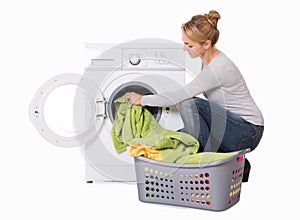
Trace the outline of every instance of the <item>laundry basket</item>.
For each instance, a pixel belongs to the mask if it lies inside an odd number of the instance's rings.
[[[139,200],[143,202],[166,204],[218,211],[226,210],[236,204],[240,199],[243,171],[245,159],[245,154],[251,150],[249,149],[228,154],[229,156],[219,160],[196,164],[181,164],[161,162],[140,156],[134,158]]]

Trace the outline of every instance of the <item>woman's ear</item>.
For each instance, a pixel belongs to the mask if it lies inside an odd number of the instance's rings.
[[[211,46],[211,42],[212,41],[208,40],[203,44],[204,48],[204,49],[208,50]]]

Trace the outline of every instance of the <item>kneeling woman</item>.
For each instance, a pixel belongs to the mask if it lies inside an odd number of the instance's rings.
[[[217,25],[220,16],[218,12],[213,10],[206,14],[193,16],[191,20],[182,25],[182,38],[184,45],[184,50],[187,51],[192,58],[199,57],[203,60],[201,71],[199,66],[199,74],[188,84],[178,90],[164,92],[160,94],[150,95],[142,95],[131,92],[126,94],[125,97],[132,105],[153,106],[167,106],[179,104],[180,113],[184,123],[184,127],[181,131],[191,134],[198,139],[202,147],[201,151],[225,152],[229,152],[248,148],[255,149],[261,140],[264,128],[264,123],[262,114],[252,97],[247,87],[245,80],[236,65],[221,51],[215,47],[219,37],[219,31]],[[205,98],[197,98],[198,94],[203,94]]]

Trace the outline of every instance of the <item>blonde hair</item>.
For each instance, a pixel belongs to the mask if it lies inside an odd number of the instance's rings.
[[[208,40],[212,41],[211,42],[211,46],[213,46],[217,43],[219,36],[219,30],[217,29],[217,25],[218,21],[221,17],[219,13],[215,10],[211,10],[208,14],[200,15],[196,15],[192,17],[190,21],[187,22],[182,25],[182,29],[189,39],[190,39],[201,44],[205,43]]]

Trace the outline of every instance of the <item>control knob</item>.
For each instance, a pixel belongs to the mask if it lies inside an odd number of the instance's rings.
[[[141,62],[141,58],[137,55],[133,55],[129,58],[129,62],[133,65],[137,65]]]

